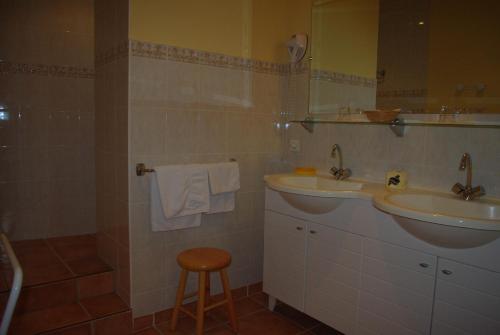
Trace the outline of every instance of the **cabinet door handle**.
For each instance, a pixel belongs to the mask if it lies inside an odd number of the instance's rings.
[[[311,235],[312,234],[316,234],[317,232],[314,230],[310,230]]]
[[[301,231],[303,230],[303,227],[298,226],[297,225],[296,230]]]
[[[420,263],[420,265],[419,263],[420,267],[424,268],[428,268],[429,266],[429,264],[425,263]]]
[[[442,273],[445,275],[451,275],[452,273],[452,271],[445,269],[441,271],[443,272]]]

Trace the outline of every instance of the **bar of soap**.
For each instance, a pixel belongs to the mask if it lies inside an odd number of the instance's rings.
[[[407,174],[405,171],[393,170],[392,171],[388,171],[386,174],[385,187],[388,189],[398,190],[402,190],[406,189],[407,185],[407,178],[408,180]]]
[[[313,167],[296,167],[294,173],[300,175],[312,176],[316,175],[316,169]]]

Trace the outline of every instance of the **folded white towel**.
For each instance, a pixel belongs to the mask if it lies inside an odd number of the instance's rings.
[[[210,193],[213,195],[229,192],[235,192],[240,188],[239,167],[237,162],[229,162],[225,163],[208,164],[208,170],[210,189]]]
[[[235,206],[235,193],[233,192],[226,192],[228,193],[223,193],[215,195],[210,195],[210,209],[208,213],[209,214],[224,212],[226,212],[234,210]]]
[[[166,218],[170,218],[208,212],[209,208],[209,192],[208,183],[207,166],[200,164],[192,164],[188,165],[172,165],[155,167],[155,174],[157,179],[162,207]]]
[[[167,166],[155,167],[156,173],[152,174],[150,190],[151,192],[150,206],[152,231],[165,231],[199,226],[201,223],[201,213],[208,212],[210,207],[209,198],[208,175],[206,165],[173,165]]]

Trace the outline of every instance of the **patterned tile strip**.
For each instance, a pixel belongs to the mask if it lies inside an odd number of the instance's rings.
[[[6,61],[0,61],[0,74],[28,74],[59,77],[78,78],[85,78],[89,79],[94,78],[95,74],[94,69],[88,68],[69,66],[39,64],[18,63]]]
[[[311,79],[314,80],[325,81],[329,81],[342,84],[347,84],[355,86],[376,87],[376,78],[370,78],[341,73],[337,72],[315,69],[311,70]]]
[[[104,51],[105,52],[96,53],[95,60],[95,66],[98,67],[115,61],[121,58],[127,57],[129,52],[129,44],[128,40],[121,42],[114,46]]]
[[[203,51],[160,44],[131,40],[130,43],[131,56],[151,58],[184,62],[221,67],[266,73],[283,75],[291,73],[291,68],[290,64],[277,63],[227,55],[218,53]],[[308,63],[307,67],[303,65],[294,65],[295,71],[304,71],[308,69]]]
[[[379,90],[377,92],[377,97],[389,98],[410,97],[426,97],[427,95],[427,90],[425,89],[403,89],[399,90],[385,90],[387,91]]]

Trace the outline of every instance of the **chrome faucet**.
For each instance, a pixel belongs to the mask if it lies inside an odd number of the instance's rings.
[[[347,179],[350,175],[351,177],[351,170],[349,169],[344,169],[343,166],[343,162],[342,153],[339,145],[338,144],[334,144],[332,148],[331,155],[332,159],[336,157],[338,152],[339,167],[338,168],[334,166],[330,169],[330,172],[336,180],[342,180]]]
[[[472,170],[471,157],[469,153],[464,153],[461,158],[459,168],[462,171],[467,170],[467,175],[466,184],[464,187],[461,183],[457,183],[453,185],[452,190],[455,194],[459,195],[465,200],[472,200],[481,196],[485,194],[485,189],[481,186],[472,187]]]

